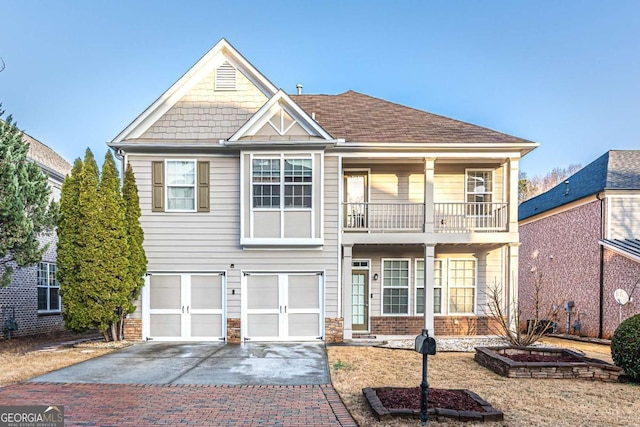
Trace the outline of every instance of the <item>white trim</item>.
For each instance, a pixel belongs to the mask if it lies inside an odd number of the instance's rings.
[[[289,245],[294,246],[307,246],[320,247],[325,243],[323,238],[282,238],[241,238],[240,244],[244,246],[285,246]]]
[[[633,261],[640,263],[640,257],[623,250],[623,249],[617,247],[609,244],[605,242],[599,241],[599,244],[608,250]]]
[[[381,258],[380,267],[380,310],[381,316],[388,317],[392,317],[411,316],[411,298],[412,294],[411,290],[413,281],[412,280],[412,275],[411,258]],[[407,313],[384,313],[384,269],[385,271],[384,265],[385,261],[408,261],[407,277]],[[389,289],[404,289],[401,287],[386,287]]]
[[[267,79],[236,50],[228,41],[223,38],[215,45],[152,104],[110,142],[117,143],[127,139],[133,139],[138,138],[142,135],[161,117],[172,107],[207,74],[226,59],[235,67],[237,71],[241,71],[267,97],[273,96],[277,91],[276,87]]]
[[[447,267],[446,271],[447,273],[446,282],[447,294],[446,315],[453,316],[477,316],[478,287],[478,260],[473,257],[447,257]],[[451,261],[474,261],[474,283],[473,287],[474,293],[473,311],[471,313],[465,312],[451,312],[450,307],[449,294],[452,287],[459,289],[468,289],[472,287],[464,286],[451,286],[450,281]]]
[[[46,301],[47,305],[47,309],[37,309],[37,314],[61,314],[63,310],[60,292],[60,284],[57,279],[57,267],[56,262],[44,261],[39,261],[36,265],[36,309],[39,304],[39,289],[42,288],[47,289]],[[51,293],[51,289],[58,289],[58,309],[50,309]],[[47,266],[46,271],[46,280],[47,284],[44,286],[40,286],[39,277],[40,268],[41,264],[45,264]],[[54,277],[54,281],[58,286],[52,286],[49,279],[51,274],[50,270],[52,265],[55,267]]]
[[[352,276],[354,271],[367,271],[367,293],[366,297],[367,303],[367,327],[365,331],[357,331],[358,333],[371,331],[372,305],[373,298],[371,297],[373,293],[372,290],[372,273],[371,275],[372,267],[372,258],[352,258]],[[365,267],[353,267],[353,262],[362,262],[364,261],[369,264]],[[351,312],[353,317],[353,306]],[[353,326],[353,319],[352,321],[352,328]]]
[[[292,100],[285,92],[280,89],[242,126],[227,140],[230,143],[238,142],[243,136],[253,135],[266,124],[275,113],[271,111],[274,107],[278,107],[286,112],[311,136],[317,136],[323,138],[322,144],[326,144],[326,141],[334,142],[337,141]],[[314,143],[314,141],[306,141],[306,143]],[[274,141],[268,141],[269,144]],[[279,134],[280,130],[276,130]]]
[[[337,312],[338,318],[343,318],[343,326],[344,324],[344,312],[342,296],[343,288],[342,266],[343,260],[342,233],[343,215],[342,202],[343,198],[342,179],[343,170],[342,169],[342,155],[336,155],[338,164],[337,165],[338,200],[337,203],[338,208],[337,241],[336,259],[337,265],[337,281],[338,285],[337,294],[337,305],[338,303]],[[323,232],[322,236],[324,236],[324,216],[323,218],[321,230]],[[324,196],[324,188],[322,193]],[[343,330],[343,338],[344,336],[344,328]]]
[[[606,215],[606,236],[601,236],[608,239],[611,236],[612,232],[611,230],[612,226],[612,197],[606,197],[606,205],[607,203],[606,210],[607,208]],[[601,218],[602,222],[603,218]]]
[[[197,212],[198,208],[198,173],[199,175],[198,166],[198,161],[195,159],[181,159],[165,158],[164,163],[164,187],[165,201],[164,199],[165,207],[164,212],[173,213],[190,213]],[[168,203],[169,199],[169,194],[168,190],[169,186],[168,181],[168,162],[192,162],[194,165],[194,183],[192,186],[186,185],[182,185],[170,186],[173,187],[192,187],[194,194],[194,206],[193,210],[183,209],[169,209]]]

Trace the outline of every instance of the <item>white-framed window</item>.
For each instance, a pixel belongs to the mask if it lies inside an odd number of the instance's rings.
[[[236,90],[237,86],[237,72],[235,67],[228,62],[226,61],[216,69],[215,74],[215,90],[221,91],[222,90],[230,91],[232,90]]]
[[[448,301],[448,310],[449,314],[473,314],[475,310],[477,272],[475,259],[448,259],[447,281]]]
[[[196,160],[166,160],[166,201],[167,211],[188,212],[195,212],[197,204],[196,201]]]
[[[382,259],[382,286],[383,290],[382,313],[384,315],[409,314],[410,266],[410,259]]]
[[[493,200],[493,171],[490,169],[465,169],[465,190],[467,206],[467,215],[472,216],[483,216],[488,214],[492,211],[490,204]]]
[[[61,302],[59,292],[59,285],[56,276],[56,264],[46,262],[42,262],[38,264],[37,276],[38,304],[38,312],[60,312]]]
[[[416,293],[416,303],[415,314],[420,315],[424,313],[424,259],[416,259],[416,271],[415,275]],[[433,296],[434,314],[442,314],[442,259],[434,259],[434,289]]]
[[[312,158],[260,158],[254,157],[252,161],[252,204],[254,208],[289,209],[312,209],[313,182]]]

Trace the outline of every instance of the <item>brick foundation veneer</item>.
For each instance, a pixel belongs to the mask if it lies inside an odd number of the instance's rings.
[[[343,318],[325,318],[325,343],[332,343],[343,342]]]
[[[124,324],[124,339],[132,341],[140,341],[145,339],[142,335],[142,319],[138,318],[126,318]]]
[[[436,316],[434,319],[435,335],[447,336],[448,335],[458,335],[462,336],[475,335],[489,335],[499,333],[498,323],[486,316],[481,317],[477,316]],[[388,316],[371,317],[371,329],[370,334],[385,335],[420,335],[424,324],[424,318],[421,316],[405,316],[399,317]]]
[[[229,343],[237,344],[241,342],[241,320],[238,318],[227,318],[227,333],[226,342]]]

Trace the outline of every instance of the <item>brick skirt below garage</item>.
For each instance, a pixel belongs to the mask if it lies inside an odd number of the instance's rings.
[[[499,325],[494,319],[484,316],[437,316],[434,318],[435,334],[443,336],[450,335],[489,335],[499,333]],[[399,317],[386,316],[382,317],[371,317],[371,329],[370,334],[385,335],[420,335],[424,324],[424,317],[420,316],[405,316]]]

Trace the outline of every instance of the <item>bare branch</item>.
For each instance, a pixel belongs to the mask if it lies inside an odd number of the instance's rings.
[[[2,72],[6,67],[6,65],[2,57],[0,57],[0,72]]]

